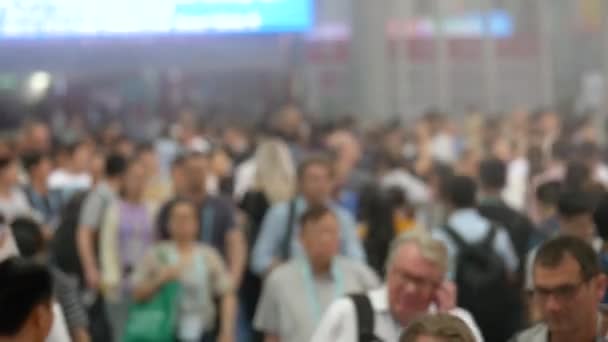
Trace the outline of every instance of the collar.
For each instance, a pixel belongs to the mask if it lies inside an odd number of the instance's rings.
[[[373,309],[377,312],[381,312],[385,313],[390,311],[388,299],[388,290],[385,284],[380,288],[369,292],[369,298],[371,302]]]
[[[448,221],[451,222],[455,220],[466,219],[470,218],[471,216],[475,216],[475,217],[479,216],[478,212],[476,208],[467,208],[463,209],[458,209],[452,212],[449,216],[449,217]]]

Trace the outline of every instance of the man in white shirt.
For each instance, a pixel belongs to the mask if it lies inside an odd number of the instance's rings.
[[[401,235],[392,243],[387,261],[387,272],[386,285],[380,289],[367,292],[373,312],[373,334],[381,341],[398,341],[402,332],[417,315],[430,312],[447,312],[461,318],[473,331],[477,341],[483,341],[477,325],[467,311],[455,307],[455,290],[453,284],[444,282],[447,265],[447,251],[441,242],[422,232],[412,232]],[[354,302],[347,297],[336,301],[328,308],[311,341],[320,342],[344,342],[357,341],[359,337],[359,330]]]

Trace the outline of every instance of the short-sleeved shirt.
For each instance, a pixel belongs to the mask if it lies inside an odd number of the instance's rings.
[[[105,182],[101,182],[89,193],[85,197],[81,210],[79,218],[79,226],[86,226],[94,230],[98,230],[102,224],[105,212],[111,202],[117,199],[117,196],[111,187]]]
[[[314,298],[310,298],[310,290],[307,286],[311,279],[306,279],[301,268],[303,259],[295,259],[275,269],[266,280],[254,321],[254,325],[256,329],[268,334],[278,335],[282,341],[299,342],[309,342],[321,317],[315,317],[313,305]],[[344,294],[363,292],[379,287],[380,283],[378,278],[372,270],[362,263],[341,257],[335,257],[335,268],[341,275],[341,281]],[[326,277],[314,279],[314,286],[318,296],[317,300],[321,310],[320,315],[335,299],[335,289],[337,282],[329,273]]]
[[[33,212],[24,193],[18,188],[14,188],[11,193],[10,198],[0,198],[0,215],[4,218],[5,222],[10,222],[14,219],[19,216],[31,216]]]
[[[217,249],[221,255],[225,256],[225,243],[227,233],[236,227],[235,222],[235,217],[236,213],[234,205],[227,198],[218,196],[208,196],[199,207],[199,222],[200,226],[199,237],[201,241],[210,245]],[[169,239],[169,231],[168,226],[170,209],[178,199],[173,199],[166,203],[161,209],[158,216],[157,225],[158,232],[161,239]]]
[[[232,291],[232,284],[224,263],[222,259],[214,248],[199,243],[195,252],[192,263],[181,275],[179,280],[182,285],[181,297],[178,302],[180,315],[186,313],[200,315],[205,331],[210,331],[213,327],[217,310],[212,299],[222,296]],[[176,265],[179,261],[176,247],[173,242],[162,242],[151,249],[135,269],[132,279],[133,286],[154,280],[164,267]],[[204,266],[198,264],[199,260],[203,260]],[[195,275],[201,279],[194,279]],[[203,272],[199,272],[202,268]]]

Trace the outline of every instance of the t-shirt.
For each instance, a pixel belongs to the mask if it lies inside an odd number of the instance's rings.
[[[231,201],[223,197],[217,196],[208,196],[199,207],[199,220],[200,228],[199,237],[201,241],[211,245],[219,251],[221,255],[225,256],[225,246],[226,236],[235,226],[235,209]],[[165,204],[161,209],[158,216],[157,225],[158,232],[161,239],[169,239],[169,231],[168,226],[170,209],[177,200],[173,199]]]
[[[199,317],[204,331],[212,330],[217,310],[214,304],[213,299],[224,295],[232,291],[233,286],[229,275],[222,259],[214,248],[200,243],[196,249],[192,262],[180,276],[179,281],[182,287],[179,303],[179,310],[180,319],[193,314]],[[131,282],[135,285],[150,281],[158,276],[158,272],[165,267],[179,264],[179,259],[174,242],[163,242],[152,248],[135,269]]]
[[[88,189],[92,186],[93,181],[91,175],[85,172],[76,174],[65,171],[67,170],[58,169],[51,173],[48,179],[48,185],[50,189],[57,189],[62,192],[63,200],[67,200],[76,192]]]
[[[33,212],[24,193],[20,189],[16,188],[11,193],[10,198],[0,197],[0,214],[5,220],[5,222],[10,222],[18,216],[23,216],[21,215],[29,216],[33,214]]]
[[[379,279],[371,269],[364,264],[342,257],[336,257],[335,262],[336,273],[340,274],[340,282],[329,274],[322,278],[315,277],[313,285],[302,269],[304,261],[300,259],[293,260],[274,270],[266,281],[258,307],[254,322],[255,328],[265,333],[278,335],[281,341],[300,342],[309,342],[323,313],[335,299],[336,286],[341,286],[342,295],[351,293],[364,292],[375,288],[380,285]],[[313,292],[316,296],[311,293],[310,285],[314,286]],[[319,312],[315,312],[317,303]]]
[[[104,182],[100,182],[86,197],[82,205],[79,220],[79,226],[86,226],[94,230],[98,230],[102,224],[105,212],[105,210],[111,202],[116,199],[116,195],[110,186]]]

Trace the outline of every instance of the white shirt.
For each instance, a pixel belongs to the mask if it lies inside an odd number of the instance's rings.
[[[250,158],[250,159],[244,162],[237,166],[235,174],[234,197],[236,201],[240,201],[244,196],[247,192],[253,188],[255,182],[255,178],[257,170],[257,165],[254,158]]]
[[[430,190],[424,182],[403,169],[397,169],[389,172],[382,177],[381,184],[383,188],[396,187],[403,190],[410,201],[415,204],[422,204],[430,202]]]
[[[311,340],[315,342],[350,342],[358,340],[357,331],[358,331],[356,313],[354,305],[349,298],[341,298],[333,303],[326,312]],[[386,287],[368,292],[369,297],[374,311],[374,334],[383,341],[388,342],[394,342],[398,341],[404,329],[393,319],[389,309],[388,296],[388,291]],[[451,314],[463,320],[471,330],[475,337],[477,342],[483,342],[483,338],[479,329],[471,315],[465,310],[457,308],[450,311]],[[427,311],[431,313],[435,311],[432,307]]]
[[[49,188],[54,189],[69,189],[78,190],[87,189],[91,187],[92,183],[92,178],[90,174],[86,173],[80,173],[76,174],[70,173],[62,169],[59,169],[52,172],[48,180],[48,184]]]

